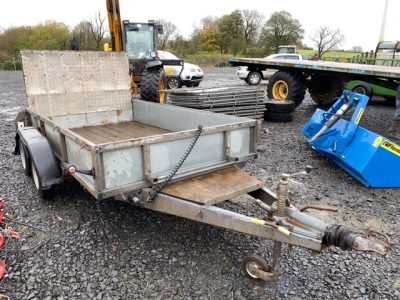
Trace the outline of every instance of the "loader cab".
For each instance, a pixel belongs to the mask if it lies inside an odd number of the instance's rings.
[[[140,76],[144,67],[149,61],[156,60],[157,42],[157,35],[163,33],[163,26],[154,22],[155,21],[150,20],[146,23],[135,23],[124,20],[122,23],[122,32],[124,49],[128,55],[130,72],[132,72],[134,76]]]

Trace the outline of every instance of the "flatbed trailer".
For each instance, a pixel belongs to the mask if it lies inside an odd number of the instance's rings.
[[[358,80],[367,82],[391,89],[396,89],[400,78],[400,67],[373,65],[364,65],[352,63],[331,62],[321,61],[303,61],[254,58],[231,58],[229,63],[233,66],[247,66],[249,71],[256,71],[260,72],[268,68],[279,70],[270,78],[268,86],[267,92],[269,99],[288,100],[293,100],[298,107],[304,100],[306,89],[315,103],[326,106],[331,104],[332,100],[341,96],[347,82]]]
[[[288,177],[309,173],[311,168],[296,174],[282,174],[277,193],[268,189],[264,183],[244,172],[241,168],[247,159],[256,157],[256,150],[260,135],[260,122],[251,119],[151,102],[131,99],[127,54],[122,52],[21,51],[28,105],[15,117],[16,137],[15,155],[20,155],[24,174],[32,177],[40,197],[51,197],[52,187],[56,184],[65,184],[66,179],[74,178],[99,201],[119,200],[148,209],[170,214],[264,238],[274,240],[273,262],[270,266],[261,256],[252,254],[245,258],[242,265],[244,273],[250,278],[274,281],[278,280],[282,243],[298,246],[318,252],[329,246],[337,246],[345,250],[373,251],[385,255],[390,251],[391,243],[389,237],[369,229],[362,235],[341,225],[328,223],[311,216],[305,212],[308,207],[297,209],[288,198]],[[213,205],[244,194],[250,195],[253,203],[266,213],[263,218],[238,213]],[[330,209],[314,206],[318,209]]]

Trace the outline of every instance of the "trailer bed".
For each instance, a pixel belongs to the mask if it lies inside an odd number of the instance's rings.
[[[361,79],[370,76],[383,78],[396,79],[400,79],[400,68],[398,67],[384,66],[347,63],[305,60],[297,61],[299,60],[276,59],[252,58],[231,58],[229,63],[233,66],[244,66],[255,67],[263,69],[294,70],[298,70],[304,72],[311,72],[316,71],[322,74],[324,73],[337,74],[339,73],[351,79]]]
[[[219,178],[214,191],[205,198],[188,197],[189,201],[206,205],[225,200],[232,195],[258,189],[262,184],[257,180],[250,180],[245,172],[230,168],[257,155],[256,146],[260,133],[260,122],[256,120],[164,104],[132,99],[130,92],[130,81],[128,72],[128,62],[126,53],[117,53],[62,51],[22,51],[21,55],[24,66],[25,83],[29,107],[25,109],[20,118],[29,127],[34,127],[46,138],[61,168],[73,165],[77,171],[71,175],[83,185],[98,200],[134,193],[148,187],[158,185],[173,172],[170,184],[180,181],[217,172],[214,176],[202,178],[207,182],[206,178]],[[32,129],[21,130],[21,136],[27,135]],[[199,185],[199,181],[190,181],[188,186]],[[97,72],[92,72],[95,65]]]
[[[88,126],[77,128],[73,128],[70,130],[91,142],[95,144],[100,144],[116,142],[125,140],[129,140],[158,135],[173,132],[159,127],[141,123],[133,120],[119,123],[105,124],[104,125]]]

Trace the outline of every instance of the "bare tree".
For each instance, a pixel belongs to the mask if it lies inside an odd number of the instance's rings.
[[[89,26],[90,32],[94,41],[95,50],[101,50],[102,48],[102,44],[104,41],[105,34],[107,30],[106,29],[105,25],[106,21],[106,17],[101,16],[101,12],[100,10],[96,12],[94,20],[90,19],[89,21],[86,21],[88,26]]]
[[[353,46],[351,49],[352,52],[363,52],[362,47],[360,46]]]
[[[157,23],[163,25],[163,34],[159,35],[158,36],[158,47],[160,50],[164,50],[168,44],[169,43],[174,40],[178,36],[179,32],[179,31],[176,25],[171,22],[167,21],[163,19],[161,19],[157,20]]]
[[[265,17],[264,15],[255,10],[242,10],[242,15],[244,23],[244,33],[247,46],[250,47],[252,46],[252,42],[255,41],[256,38],[259,34],[258,30],[259,31],[261,30],[261,26],[264,21]]]
[[[328,52],[334,50],[338,50],[340,45],[341,46],[344,44],[346,39],[345,35],[341,33],[340,29],[331,29],[326,26],[322,26],[315,30],[315,34],[308,38],[316,43],[317,48],[319,57]]]
[[[280,11],[272,14],[271,16],[264,25],[262,31],[260,38],[260,44],[266,49],[271,51],[275,51],[281,45],[298,45],[300,44],[304,34],[304,30],[300,24],[299,20],[293,18],[290,13],[284,11]]]

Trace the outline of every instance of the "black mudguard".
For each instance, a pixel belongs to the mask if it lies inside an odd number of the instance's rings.
[[[41,180],[42,187],[46,189],[46,188],[59,181],[61,177],[60,169],[55,158],[52,150],[50,145],[48,141],[36,128],[32,127],[22,127],[18,128],[16,138],[16,145],[14,153],[16,155],[20,154],[18,145],[20,138],[28,150],[29,157],[34,163],[36,167],[37,172]]]
[[[156,61],[149,61],[146,65],[145,67],[149,69],[154,68],[158,68],[162,67],[162,62],[158,60],[154,60]]]

